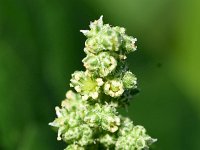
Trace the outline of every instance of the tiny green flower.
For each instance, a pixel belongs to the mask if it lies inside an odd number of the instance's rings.
[[[87,108],[90,109],[86,115],[84,119],[85,122],[91,127],[100,127],[105,130],[111,132],[116,132],[118,130],[118,126],[120,126],[120,119],[118,115],[117,117],[116,109],[114,108],[110,105],[106,105],[94,104],[96,105],[92,108]]]
[[[125,48],[129,48],[130,42],[133,46],[133,40],[128,38],[124,37],[125,31],[125,29],[120,27],[112,27],[108,24],[103,25],[102,17],[99,18],[101,19],[94,21],[95,22],[91,23],[90,28],[92,30],[81,30],[82,33],[88,38],[85,43],[85,47],[84,51],[87,53],[94,53],[94,54],[98,53],[102,51],[119,51],[121,46],[122,46],[123,38],[126,42],[124,44]]]
[[[81,61],[84,63],[84,67],[89,70],[91,71],[95,71],[99,68],[100,64],[99,60],[97,56],[93,54],[89,54]]]
[[[101,118],[102,120],[101,125],[104,130],[107,130],[113,133],[117,131],[118,129],[119,124],[120,126],[120,118],[116,116],[112,116],[104,115],[106,116]]]
[[[98,79],[93,78],[88,72],[78,71],[76,71],[76,73],[75,71],[73,75],[72,73],[72,79],[70,80],[71,82],[70,86],[75,88],[75,90],[81,94],[83,99],[86,100],[91,97],[91,98],[96,99],[98,98],[100,91],[100,86],[102,86],[103,82],[101,78],[96,78]]]
[[[100,43],[102,45],[103,49],[111,51],[119,51],[119,49],[122,43],[122,38],[119,32],[118,32],[108,25],[104,25],[104,26],[101,31],[99,35]]]
[[[69,128],[64,134],[64,137],[63,137],[65,141],[72,143],[70,142],[73,141],[75,140],[75,141],[79,139],[81,136],[80,130],[79,127],[73,127]]]
[[[119,131],[120,135],[116,143],[116,149],[119,150],[123,149],[127,150],[131,149],[136,150],[149,149],[149,145],[156,141],[156,139],[152,139],[151,137],[146,134],[146,131],[144,127],[140,126],[133,126],[131,122],[125,118],[122,118],[126,120],[125,123],[124,123]]]
[[[146,147],[145,139],[141,137],[139,137],[136,141],[136,146],[134,146],[138,149],[142,149]]]
[[[91,127],[96,127],[97,128],[100,124],[100,116],[96,114],[98,113],[96,112],[91,111],[90,113],[89,111],[84,119],[84,123],[85,122]]]
[[[137,79],[133,73],[129,71],[127,71],[123,77],[122,79],[124,87],[128,89],[134,88],[138,87],[136,86],[137,82]]]
[[[109,52],[101,52],[97,55],[92,54],[88,54],[83,60],[84,65],[86,68],[86,69],[101,77],[105,77],[106,76],[110,73],[116,68],[117,64],[117,60],[112,56],[111,55]]]
[[[132,121],[128,118],[123,117],[121,116],[122,123],[119,129],[118,134],[119,136],[123,136],[130,133],[130,132],[134,126]]]
[[[134,51],[137,49],[137,45],[136,47],[135,43],[137,40],[138,39],[134,38],[131,36],[124,35],[123,38],[124,41],[123,46],[127,53],[129,53]]]
[[[99,70],[99,73],[100,77],[104,77],[111,73],[116,67],[117,65],[117,60],[112,56],[111,56],[109,52],[101,52],[98,56],[100,64],[100,66],[98,70]]]
[[[90,125],[84,124],[79,127],[80,131],[82,134],[82,135],[79,141],[78,142],[81,146],[85,146],[89,144],[92,144],[93,143],[93,139],[94,131],[88,126]]]
[[[104,135],[99,138],[99,142],[105,146],[106,148],[113,147],[115,145],[116,141],[116,137],[114,135],[106,134]]]
[[[124,91],[124,89],[122,81],[118,79],[114,79],[116,80],[111,80],[107,81],[104,85],[104,90],[105,94],[110,95],[112,97],[118,97],[122,95]]]

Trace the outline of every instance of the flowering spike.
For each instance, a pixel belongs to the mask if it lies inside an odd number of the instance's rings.
[[[103,16],[99,17],[101,18],[90,23],[90,30],[80,30],[87,38],[84,50],[87,56],[82,61],[86,70],[84,71],[75,71],[72,75],[70,86],[74,88],[75,92],[71,90],[66,93],[66,99],[62,101],[61,107],[56,107],[56,113],[57,117],[50,125],[58,129],[58,135],[57,139],[65,141],[68,145],[65,150],[108,149],[125,150],[136,150],[149,149],[149,146],[157,140],[152,138],[146,134],[146,130],[143,126],[135,125],[133,123],[129,118],[119,115],[116,108],[127,106],[131,97],[133,96],[133,92],[137,87],[137,78],[132,72],[127,69],[128,67],[125,62],[126,56],[127,54],[136,50],[136,46],[135,43],[137,40],[131,36],[126,35],[125,28],[119,27],[113,27],[108,24],[103,24]]]

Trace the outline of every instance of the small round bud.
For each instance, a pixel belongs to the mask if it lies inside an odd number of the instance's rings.
[[[128,89],[134,88],[138,87],[136,86],[137,82],[137,79],[133,73],[129,71],[127,71],[123,77],[122,80],[124,87]]]
[[[124,42],[123,46],[127,53],[129,53],[135,51],[137,49],[137,45],[136,47],[135,43],[137,40],[138,39],[134,38],[131,36],[124,35],[123,38],[124,41],[123,44]]]

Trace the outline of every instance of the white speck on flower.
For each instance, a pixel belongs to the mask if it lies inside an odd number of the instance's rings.
[[[98,78],[96,79],[98,86],[102,86],[104,83],[102,79],[103,78]]]
[[[86,34],[90,31],[88,30],[81,30],[79,31],[85,35],[88,35]]]
[[[116,126],[113,127],[109,130],[113,133],[118,130],[118,127]]]
[[[92,92],[92,97],[93,99],[97,99],[98,97],[98,92],[94,92],[93,94]]]
[[[68,99],[72,99],[74,94],[71,90],[66,93],[66,98]]]
[[[109,90],[110,86],[110,84],[105,84],[104,86],[104,90],[107,90],[105,91]]]
[[[89,98],[88,95],[83,95],[82,98],[83,100],[87,100]]]
[[[74,87],[77,92],[81,92],[81,90],[80,86],[76,86]]]

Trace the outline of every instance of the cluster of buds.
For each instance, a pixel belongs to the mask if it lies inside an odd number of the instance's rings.
[[[66,150],[107,149],[126,150],[137,150],[148,149],[151,144],[156,141],[146,134],[146,130],[142,126],[134,125],[132,121],[128,118],[120,116],[117,111],[118,107],[126,106],[133,95],[133,91],[137,89],[137,79],[133,73],[129,70],[125,60],[127,54],[136,50],[136,46],[135,45],[136,39],[125,34],[125,29],[121,27],[112,27],[108,24],[103,24],[102,16],[100,19],[90,23],[90,30],[80,30],[87,38],[84,50],[87,56],[83,59],[83,63],[86,69],[85,71],[77,71],[72,74],[70,86],[74,88],[74,92],[70,90],[66,94],[66,99],[62,101],[61,107],[56,107],[56,111],[57,117],[50,125],[58,129],[58,135],[57,139],[65,141],[67,144]]]

